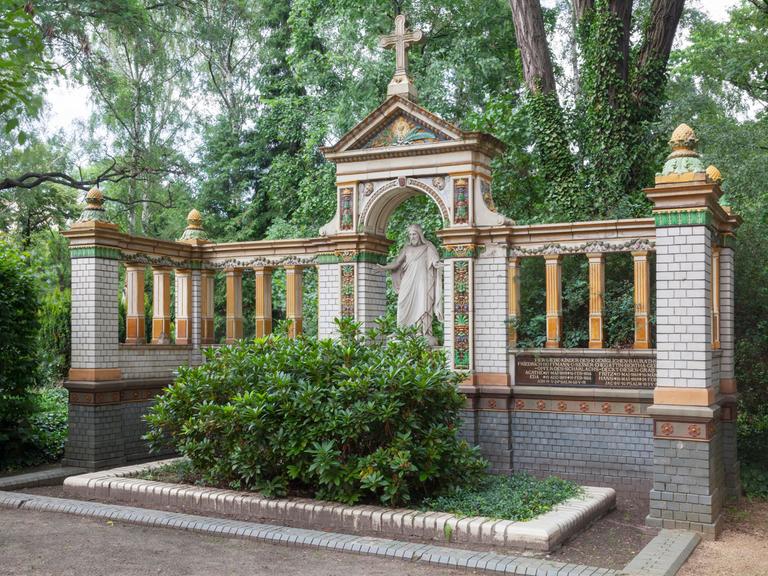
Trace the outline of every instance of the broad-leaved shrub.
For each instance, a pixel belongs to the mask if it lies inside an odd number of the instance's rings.
[[[457,434],[463,400],[456,387],[461,377],[448,368],[443,352],[432,350],[424,339],[409,331],[393,330],[390,322],[381,321],[378,327],[362,336],[356,323],[344,320],[338,322],[339,339],[291,338],[279,334],[206,351],[206,362],[198,367],[180,369],[178,379],[161,395],[147,417],[150,443],[156,449],[169,443],[190,460],[206,483],[260,491],[268,495],[303,494],[350,503],[372,500],[391,505],[421,499],[425,495],[477,480],[486,464]]]

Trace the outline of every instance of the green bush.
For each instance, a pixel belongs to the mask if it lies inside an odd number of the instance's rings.
[[[461,516],[480,516],[517,521],[526,521],[550,510],[556,505],[568,499],[582,494],[581,488],[573,483],[553,476],[542,480],[525,473],[520,473],[509,476],[488,476],[482,481],[472,485],[457,487],[445,494],[425,500],[422,505],[425,509],[450,513]]]
[[[30,443],[32,449],[27,452],[27,458],[25,464],[30,465],[58,461],[63,455],[68,429],[68,394],[66,389],[58,387],[46,387],[38,390],[34,395],[36,403],[35,411],[30,419]]]
[[[71,302],[71,293],[69,289],[61,290],[57,286],[43,296],[38,313],[39,320],[38,345],[40,373],[40,382],[55,386],[67,373],[70,366],[70,349],[71,331],[70,324]]]
[[[30,431],[28,418],[34,409],[34,401],[28,390],[35,385],[37,373],[37,307],[39,298],[35,279],[31,271],[26,255],[18,250],[4,237],[0,236],[0,335],[0,433],[0,469],[18,461],[27,449]]]
[[[147,437],[154,449],[170,443],[200,472],[205,483],[243,489],[255,489],[269,495],[306,492],[320,498],[345,502],[376,501],[392,505],[421,499],[424,495],[476,480],[486,466],[475,450],[456,438],[463,398],[456,390],[460,377],[447,367],[443,352],[436,352],[411,331],[393,331],[391,323],[381,321],[378,328],[362,336],[356,323],[339,320],[339,340],[291,339],[281,334],[207,351],[207,363],[195,368],[182,368],[175,383],[164,392],[147,416],[149,427]]]
[[[742,406],[739,411],[737,420],[738,442],[738,457],[740,462],[742,487],[746,495],[751,498],[768,499],[768,409],[764,406],[752,411],[747,410]]]

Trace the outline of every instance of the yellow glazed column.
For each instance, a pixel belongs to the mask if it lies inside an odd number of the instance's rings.
[[[255,276],[255,337],[259,338],[267,335],[272,332],[272,276],[273,268],[266,266],[256,266],[253,268]]]
[[[546,348],[559,348],[561,345],[562,331],[562,297],[561,293],[562,261],[560,255],[545,255],[546,267]]]
[[[170,344],[170,269],[163,267],[153,267],[153,308],[152,331],[152,344]]]
[[[126,288],[126,344],[134,345],[141,344],[146,344],[146,340],[144,306],[144,296],[145,266],[137,264],[127,264],[125,280]]]
[[[236,268],[230,268],[225,271],[226,277],[226,343],[233,343],[234,341],[243,337],[242,296],[242,269]]]
[[[520,258],[514,257],[507,260],[508,317],[508,345],[511,349],[517,346],[517,331],[516,326],[520,316]]]
[[[634,349],[650,349],[649,311],[650,307],[650,281],[649,270],[648,251],[632,251],[634,266],[634,294],[635,316],[635,330]]]
[[[721,349],[720,334],[720,247],[713,244],[712,253],[712,349]]]
[[[201,294],[200,305],[201,309],[200,313],[201,321],[201,344],[211,344],[215,343],[214,332],[214,305],[215,283],[215,273],[211,270],[203,269],[201,272]]]
[[[286,275],[286,318],[290,322],[289,329],[289,337],[294,338],[303,331],[302,297],[303,287],[303,270],[302,266],[290,265],[285,267]]]
[[[186,345],[191,343],[191,324],[192,302],[192,278],[191,271],[187,269],[177,269],[175,272],[175,314],[176,344],[181,345]]]
[[[587,254],[589,265],[589,348],[599,349],[603,348],[603,317],[605,282],[605,259],[603,254],[599,253]]]

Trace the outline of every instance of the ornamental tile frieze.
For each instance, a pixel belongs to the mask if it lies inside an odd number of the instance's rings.
[[[316,263],[317,259],[317,255],[305,256],[297,256],[285,255],[287,256],[267,257],[258,257],[247,259],[230,258],[225,260],[212,262],[206,262],[206,268],[213,269],[246,269],[256,267],[263,267],[298,266],[310,266]]]
[[[470,262],[466,260],[458,260],[453,263],[453,297],[454,319],[454,368],[458,370],[469,370],[471,366],[470,331],[471,322],[470,313]]]
[[[683,421],[670,421],[654,420],[654,437],[660,439],[669,439],[706,442],[712,440],[717,432],[717,427],[714,421],[701,422]]]
[[[653,251],[655,248],[655,241],[644,239],[632,239],[624,242],[591,241],[580,244],[567,244],[553,243],[547,244],[533,248],[527,248],[520,246],[514,246],[509,249],[509,257],[516,257],[575,254],[592,253],[608,253],[642,251]]]
[[[341,318],[355,319],[355,264],[342,264],[340,267],[340,314]]]
[[[458,258],[476,258],[485,247],[472,244],[467,244],[465,245],[459,245],[441,246],[441,255],[445,258],[449,259]]]
[[[453,185],[454,217],[454,224],[467,224],[469,221],[469,197],[468,190],[469,180],[465,177],[455,178]]]
[[[345,187],[340,189],[340,229],[343,231],[352,230],[354,225],[353,204],[353,188],[349,187]]]
[[[514,401],[514,410],[519,411],[556,413],[613,416],[621,416],[648,417],[647,410],[649,404],[635,401],[629,402],[622,400],[575,400],[571,398],[548,398],[519,398]]]

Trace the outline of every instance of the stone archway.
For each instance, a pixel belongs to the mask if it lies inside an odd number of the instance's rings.
[[[450,212],[444,199],[439,190],[419,179],[401,177],[385,184],[373,191],[362,206],[360,212],[358,228],[361,232],[384,237],[390,217],[397,207],[407,200],[420,194],[424,194],[432,200],[440,212],[444,228],[450,224]]]

